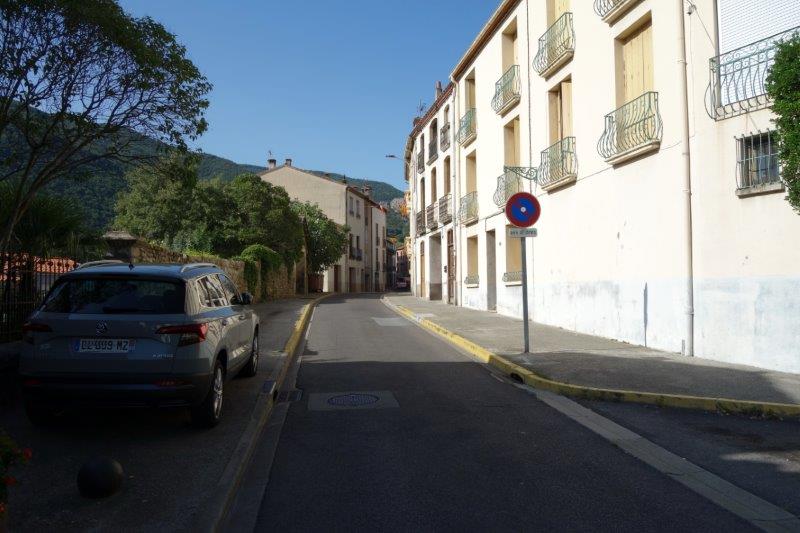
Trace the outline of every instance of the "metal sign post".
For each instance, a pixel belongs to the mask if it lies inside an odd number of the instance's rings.
[[[542,210],[537,199],[531,194],[522,192],[512,195],[506,203],[506,217],[515,227],[510,228],[507,234],[509,238],[521,238],[522,284],[523,321],[524,354],[530,353],[530,343],[528,301],[527,244],[527,238],[536,237],[538,233],[536,228],[532,227],[538,220]]]

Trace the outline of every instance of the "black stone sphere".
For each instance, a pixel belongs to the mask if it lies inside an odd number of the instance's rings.
[[[81,495],[86,498],[104,498],[113,495],[121,488],[124,477],[124,473],[120,464],[115,460],[105,457],[91,458],[81,468],[77,477],[77,483]]]

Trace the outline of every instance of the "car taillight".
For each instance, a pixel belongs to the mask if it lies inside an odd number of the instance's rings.
[[[37,332],[52,332],[52,328],[48,325],[40,323],[30,322],[26,322],[22,327],[22,333]]]
[[[198,324],[190,324],[166,326],[160,327],[157,331],[158,334],[180,334],[181,336],[178,343],[178,346],[184,346],[202,342],[205,340],[208,328],[208,324],[204,323]]]

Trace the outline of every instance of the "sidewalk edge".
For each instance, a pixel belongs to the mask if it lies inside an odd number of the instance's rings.
[[[277,395],[282,386],[300,345],[314,309],[318,303],[335,295],[331,293],[318,297],[304,306],[300,316],[295,323],[293,330],[282,351],[285,355],[282,365],[276,374],[269,376],[255,402],[249,421],[238,442],[215,489],[218,496],[209,503],[208,511],[198,516],[197,530],[213,532],[219,531],[234,500],[258,441],[258,437],[271,416]]]
[[[398,304],[393,303],[385,297],[381,299],[388,307],[406,318],[415,322],[425,329],[434,333],[470,354],[479,360],[496,368],[512,378],[516,378],[527,385],[566,396],[583,399],[648,404],[664,407],[685,408],[707,411],[773,418],[800,418],[800,405],[683,395],[628,390],[608,389],[585,386],[556,381],[542,376],[478,345]]]

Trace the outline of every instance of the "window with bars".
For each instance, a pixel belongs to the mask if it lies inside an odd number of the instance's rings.
[[[745,189],[775,183],[780,183],[780,172],[777,145],[772,131],[767,131],[737,139],[737,189]]]

